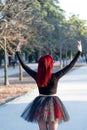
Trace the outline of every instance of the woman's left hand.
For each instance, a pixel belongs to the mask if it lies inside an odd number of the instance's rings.
[[[82,47],[81,40],[76,42],[79,44],[77,45],[78,51],[82,52]]]
[[[17,46],[16,51],[21,51],[22,45],[23,47],[23,42],[19,42],[19,44]]]

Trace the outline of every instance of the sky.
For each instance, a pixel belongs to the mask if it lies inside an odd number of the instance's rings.
[[[87,12],[86,14],[87,10],[87,0],[59,0],[61,8],[65,10],[67,15],[65,16],[70,16],[72,14],[79,15],[79,18],[83,20],[87,20]]]
[[[4,6],[6,2],[6,0],[1,0],[3,4]]]

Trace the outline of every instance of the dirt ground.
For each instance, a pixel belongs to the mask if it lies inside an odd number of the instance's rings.
[[[2,104],[10,100],[15,98],[16,97],[20,96],[27,92],[31,92],[32,90],[36,88],[36,86],[35,82],[31,77],[27,76],[26,72],[25,74],[24,72],[22,81],[19,80],[19,75],[17,74],[13,75],[9,77],[8,76],[9,81],[9,85],[5,86],[7,85],[3,85],[4,83],[4,79],[0,79],[0,104]]]
[[[0,104],[4,103],[14,98],[22,95],[27,92],[31,92],[34,88],[35,90],[36,85],[34,84],[28,84],[30,85],[26,84],[25,85],[23,84],[14,84],[16,85],[3,86],[5,85],[0,86]]]

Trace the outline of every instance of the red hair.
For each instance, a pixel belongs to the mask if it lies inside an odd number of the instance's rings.
[[[53,65],[53,59],[50,55],[46,55],[42,57],[39,59],[38,69],[37,74],[37,84],[39,87],[43,87],[47,86],[48,83],[51,78]]]

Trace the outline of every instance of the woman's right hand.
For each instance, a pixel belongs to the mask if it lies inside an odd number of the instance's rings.
[[[17,46],[16,51],[21,51],[21,49],[23,44],[24,43],[20,42],[19,43]]]

